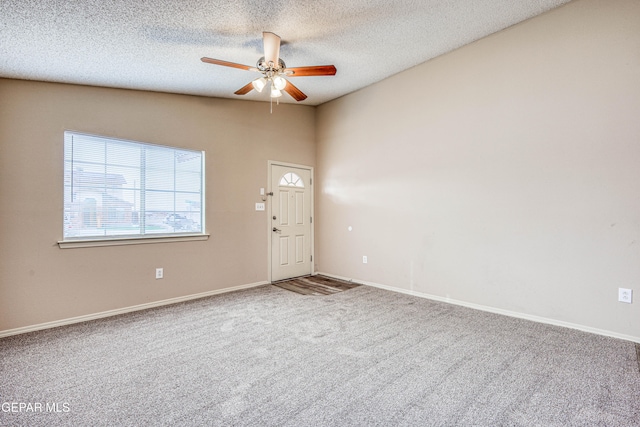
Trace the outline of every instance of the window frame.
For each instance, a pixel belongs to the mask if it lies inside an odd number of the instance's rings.
[[[107,144],[110,140],[114,144],[123,144],[137,147],[150,147],[154,149],[164,149],[197,153],[201,155],[200,176],[200,220],[201,224],[200,231],[164,232],[141,234],[115,234],[111,236],[92,235],[86,236],[65,236],[66,219],[67,187],[65,176],[67,172],[67,153],[63,153],[63,188],[62,231],[62,240],[57,242],[60,248],[71,248],[120,245],[177,242],[206,240],[210,237],[206,230],[206,186],[206,152],[201,150],[150,143],[86,133],[69,130],[65,130],[63,140],[63,151],[66,151],[68,138],[75,136],[103,140]],[[145,192],[150,191],[147,187],[134,188],[131,191]],[[143,214],[147,211],[146,206],[138,210],[138,214]],[[144,170],[147,165],[139,164],[140,171]],[[109,164],[105,158],[104,162],[105,168]],[[175,187],[172,191],[176,192]]]

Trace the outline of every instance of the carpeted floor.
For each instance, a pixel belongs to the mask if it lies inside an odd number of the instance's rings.
[[[318,298],[308,298],[268,285],[255,288],[111,318],[1,339],[0,344],[0,426],[149,426],[153,425],[214,426],[640,426],[640,376],[634,343],[445,304],[364,286]],[[32,411],[18,412],[19,404],[31,404]],[[40,403],[42,411],[33,410]]]
[[[354,283],[319,275],[312,276],[306,276],[274,282],[272,285],[304,295],[312,295],[317,296],[324,295],[328,295],[347,290],[360,286],[359,284]]]

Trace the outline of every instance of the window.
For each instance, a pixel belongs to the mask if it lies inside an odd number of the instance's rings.
[[[93,240],[182,236],[204,233],[204,152],[154,145],[66,131],[64,135],[64,241]]]
[[[279,186],[284,186],[297,187],[304,188],[304,183],[301,177],[300,178],[297,174],[290,172],[288,173],[287,173],[280,179]]]

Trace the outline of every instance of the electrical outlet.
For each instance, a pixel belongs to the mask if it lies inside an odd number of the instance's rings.
[[[155,278],[158,279],[163,279],[163,268],[156,268],[156,274]]]
[[[368,263],[368,259],[367,256],[363,256],[362,260],[363,264],[367,264]]]
[[[621,302],[628,303],[632,303],[632,293],[633,293],[632,289],[620,288],[619,287],[619,292],[618,301]]]
[[[255,203],[255,210],[258,211],[264,211],[265,209],[265,203]]]

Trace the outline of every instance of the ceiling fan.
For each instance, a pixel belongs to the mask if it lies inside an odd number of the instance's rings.
[[[249,83],[235,92],[236,95],[245,95],[254,89],[261,93],[265,87],[269,86],[270,94],[271,99],[282,97],[282,91],[286,92],[297,101],[302,101],[308,97],[289,81],[285,78],[293,77],[316,76],[330,76],[336,74],[336,69],[334,65],[311,66],[287,68],[285,63],[279,56],[281,42],[281,38],[277,35],[271,32],[263,32],[264,56],[259,59],[255,67],[206,57],[201,58],[201,62],[263,73],[261,77]]]

